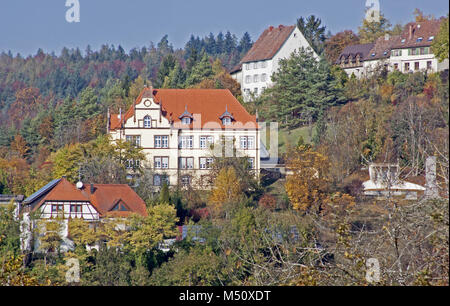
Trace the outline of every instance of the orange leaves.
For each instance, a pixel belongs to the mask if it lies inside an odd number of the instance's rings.
[[[14,138],[10,145],[11,150],[17,153],[20,158],[24,158],[27,154],[29,151],[29,149],[25,140],[20,134],[17,134]]]
[[[261,197],[258,203],[259,206],[270,210],[274,210],[276,207],[277,202],[275,198],[271,195],[270,194],[266,194],[262,197]]]
[[[23,119],[30,117],[34,117],[38,111],[38,107],[43,103],[43,99],[38,88],[27,87],[16,92],[16,100],[9,109],[8,114],[11,118],[11,122],[18,126],[19,126]]]

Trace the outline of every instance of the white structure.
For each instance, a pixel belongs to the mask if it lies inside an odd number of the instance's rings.
[[[439,62],[432,52],[431,46],[435,37],[439,32],[440,26],[442,19],[408,23],[405,27],[401,35],[380,37],[375,43],[369,44],[348,46],[342,52],[336,63],[346,71],[349,76],[353,74],[358,78],[370,75],[374,70],[385,67],[390,71],[397,70],[404,73],[423,71],[432,72],[438,72],[449,68],[449,60],[445,59],[443,62]],[[359,54],[359,60],[355,57]]]
[[[419,194],[424,192],[425,188],[419,185],[404,181],[399,179],[399,164],[371,164],[369,167],[370,180],[363,182],[364,191],[364,195],[368,196],[372,196],[380,198],[395,197],[403,197],[408,200],[413,200],[417,199]]]
[[[107,217],[119,218],[126,217],[132,213],[136,213],[145,216],[147,215],[145,202],[127,185],[123,184],[92,184],[85,186],[80,182],[74,185],[64,178],[53,180],[23,201],[21,212],[22,217],[21,224],[21,246],[22,250],[33,251],[39,251],[39,238],[45,234],[45,225],[47,221],[57,221],[61,226],[61,230],[59,234],[62,239],[60,250],[65,252],[73,248],[73,243],[70,239],[69,226],[69,219],[81,219],[95,224],[102,220],[102,218]],[[37,219],[31,219],[30,215],[33,211],[36,215]]]
[[[170,185],[185,185],[208,186],[209,182],[207,178],[214,158],[218,156],[230,157],[235,156],[248,158],[249,164],[257,176],[260,168],[260,136],[259,127],[255,116],[250,115],[228,90],[216,89],[160,89],[146,88],[141,93],[131,108],[124,114],[114,114],[110,116],[108,126],[109,133],[114,141],[123,140],[131,142],[135,145],[141,147],[147,158],[146,165],[141,165],[154,170],[153,185],[161,186],[164,181]],[[127,164],[130,169],[137,165],[131,159]]]
[[[235,80],[240,83],[243,96],[245,101],[251,100],[252,95],[257,96],[261,94],[264,90],[273,84],[271,78],[272,74],[278,71],[280,59],[289,58],[293,52],[302,48],[310,48],[316,58],[317,56],[297,26],[285,26],[281,25],[277,27],[272,26],[265,30],[251,48],[241,61],[239,65],[234,68],[230,73]]]

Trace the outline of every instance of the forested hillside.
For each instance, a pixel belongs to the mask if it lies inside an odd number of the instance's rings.
[[[184,49],[174,49],[165,36],[158,44],[125,52],[121,47],[105,46],[96,51],[63,50],[61,55],[39,53],[26,58],[6,53],[0,54],[0,193],[30,195],[53,179],[65,175],[70,182],[129,183],[146,203],[148,216],[134,216],[123,221],[129,230],[121,230],[114,221],[102,223],[95,229],[83,220],[70,220],[69,226],[75,249],[67,253],[59,252],[62,239],[58,234],[60,225],[53,218],[40,233],[43,244],[41,252],[23,254],[20,249],[19,221],[13,217],[13,207],[0,209],[0,258],[4,264],[0,270],[0,285],[69,285],[65,276],[68,258],[76,258],[80,262],[81,277],[77,285],[326,285],[449,285],[448,211],[449,138],[449,85],[448,70],[432,73],[423,70],[412,73],[390,72],[383,66],[366,78],[356,79],[334,64],[337,56],[349,44],[372,41],[384,35],[398,32],[401,26],[392,26],[384,17],[377,23],[363,22],[357,34],[349,30],[331,35],[318,18],[311,16],[306,19],[300,18],[297,24],[320,57],[317,61],[310,50],[299,50],[280,62],[280,69],[271,77],[275,84],[243,107],[263,121],[280,123],[279,137],[290,136],[284,140],[284,151],[279,160],[290,173],[283,175],[262,170],[259,176],[250,168],[246,157],[215,158],[209,172],[211,190],[201,190],[188,186],[153,186],[152,168],[134,164],[137,181],[127,181],[126,160],[145,160],[142,149],[126,142],[111,143],[105,134],[107,109],[115,113],[128,108],[146,85],[167,88],[227,88],[242,102],[240,86],[228,73],[252,45],[248,33],[239,40],[230,33],[190,38]],[[399,179],[425,185],[425,161],[428,156],[436,156],[436,180],[441,197],[410,199],[393,196],[390,190],[385,198],[367,197],[363,191],[363,181],[369,180],[368,165],[375,162],[399,164]],[[433,44],[433,52],[444,58],[448,53],[448,16]],[[197,226],[167,252],[161,250],[160,243],[179,234],[176,225]],[[376,281],[370,271],[369,259],[376,259],[381,269]],[[291,131],[308,128],[309,138],[293,139]],[[98,250],[88,248],[96,243],[102,244]],[[418,11],[415,18],[430,18]]]
[[[33,56],[23,57],[19,54],[14,55],[10,52],[0,54],[0,144],[1,156],[7,160],[0,170],[0,192],[4,189],[10,192],[29,194],[37,186],[29,187],[23,179],[19,187],[11,172],[11,168],[27,177],[30,171],[39,171],[51,153],[69,144],[84,143],[106,133],[106,115],[108,107],[112,112],[126,111],[144,86],[152,84],[156,88],[185,88],[189,87],[212,88],[229,88],[236,97],[240,96],[239,85],[228,75],[227,70],[235,65],[253,44],[250,37],[246,32],[240,40],[229,32],[201,38],[192,36],[183,49],[174,49],[165,35],[157,45],[133,49],[127,54],[122,47],[103,45],[100,50],[93,50],[88,46],[83,53],[79,48],[70,50],[64,47],[60,55],[44,53],[41,49]]]

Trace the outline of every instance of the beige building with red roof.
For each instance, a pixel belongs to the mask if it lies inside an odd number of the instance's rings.
[[[23,250],[39,250],[39,239],[33,236],[33,229],[37,228],[38,224],[30,219],[30,213],[35,213],[39,220],[58,220],[62,226],[61,235],[63,239],[61,250],[66,251],[73,247],[73,243],[69,238],[68,221],[72,219],[82,219],[89,222],[98,222],[105,217],[118,218],[128,217],[131,214],[137,214],[142,216],[146,216],[147,212],[145,203],[136,193],[131,187],[125,184],[93,184],[85,185],[79,181],[75,186],[64,177],[60,179],[55,179],[24,200],[21,204],[22,225],[21,234],[21,246]]]
[[[310,45],[296,25],[288,26],[280,25],[277,27],[271,26],[265,30],[240,62],[230,73],[240,84],[243,96],[245,101],[251,100],[252,95],[257,96],[261,94],[264,90],[273,84],[271,78],[272,74],[279,70],[279,60],[289,58],[293,52],[302,48],[309,48],[317,58],[317,54],[312,49]]]
[[[147,157],[144,167],[150,168],[154,171],[153,180],[153,186],[160,186],[165,182],[171,185],[187,185],[204,186],[208,185],[207,177],[214,158],[219,156],[232,157],[248,157],[249,165],[258,175],[260,167],[260,133],[256,117],[249,114],[229,90],[221,89],[160,89],[146,88],[141,93],[129,110],[123,114],[110,114],[108,122],[108,131],[113,140],[123,140],[128,141],[142,148]],[[128,164],[129,169],[133,167],[135,162],[130,160]]]

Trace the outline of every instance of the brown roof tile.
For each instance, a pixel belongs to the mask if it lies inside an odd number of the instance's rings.
[[[271,26],[265,30],[244,57],[241,61],[241,63],[271,59],[279,50],[294,30],[296,26],[285,26],[281,25],[277,27]]]
[[[375,43],[368,43],[366,44],[359,44],[346,46],[344,49],[341,53],[336,63],[339,64],[343,61],[353,60],[355,59],[357,55],[359,55],[361,61],[365,60],[369,57],[370,53],[370,50],[374,47]]]
[[[406,25],[401,35],[401,40],[392,47],[397,48],[403,48],[420,47],[431,46],[433,41],[428,39],[433,36],[436,37],[440,29],[440,25],[442,21],[442,18],[435,20],[430,20],[418,22],[411,22]],[[417,40],[422,37],[422,40]]]
[[[391,36],[387,35],[385,36],[379,37],[376,41],[373,48],[370,50],[369,54],[365,60],[375,60],[385,58],[389,58],[391,50],[396,44],[400,43],[401,39],[401,36],[397,35],[395,36]]]

